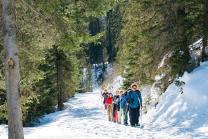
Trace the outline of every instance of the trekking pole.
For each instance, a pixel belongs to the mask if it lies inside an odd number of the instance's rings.
[[[143,128],[142,117],[143,116],[142,109],[142,105],[139,99],[140,109],[140,115],[139,120],[140,118],[139,122],[140,120],[140,127]]]
[[[142,115],[143,117],[142,106],[140,110],[140,115],[141,125],[140,125],[142,129],[144,126],[142,122]]]
[[[143,127],[142,118],[143,114],[142,116],[143,112],[142,114],[142,106],[140,109],[140,119],[141,123],[140,121],[141,125],[141,129]]]

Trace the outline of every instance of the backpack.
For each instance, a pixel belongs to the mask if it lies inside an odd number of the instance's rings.
[[[122,95],[124,96],[121,96],[120,102],[120,106],[121,108],[125,108],[125,107],[127,103],[127,101],[128,99],[126,95]]]
[[[128,92],[128,98],[129,106],[132,108],[136,108],[140,106],[140,102],[139,97],[141,97],[141,94],[139,90],[137,90],[137,91],[133,93],[132,91]]]

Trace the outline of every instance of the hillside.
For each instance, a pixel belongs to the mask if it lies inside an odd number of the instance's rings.
[[[181,88],[183,88],[183,92],[181,92],[180,88],[175,85],[174,83],[170,85],[166,91],[162,96],[158,105],[156,109],[150,110],[146,116],[146,120],[152,123],[156,127],[160,127],[161,124],[163,129],[170,133],[173,132],[181,132],[185,134],[189,135],[193,138],[208,138],[208,108],[207,110],[208,104],[208,94],[207,92],[208,88],[207,83],[208,85],[208,62],[201,63],[201,66],[190,73],[186,73],[178,80],[185,82],[185,85]],[[166,130],[170,127],[174,127],[176,131],[170,131]]]

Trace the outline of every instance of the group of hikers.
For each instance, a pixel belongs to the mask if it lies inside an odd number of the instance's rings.
[[[105,87],[102,92],[103,102],[105,109],[106,111],[107,109],[108,120],[116,123],[123,124],[127,126],[128,125],[128,121],[130,121],[130,125],[133,127],[141,126],[140,125],[139,121],[140,113],[141,109],[142,111],[142,98],[141,93],[138,89],[138,85],[135,83],[133,83],[130,88],[126,91],[121,90],[117,90],[114,94],[111,92],[109,92]],[[128,119],[128,113],[129,115],[129,120]]]

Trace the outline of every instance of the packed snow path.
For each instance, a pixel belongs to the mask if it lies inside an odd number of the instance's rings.
[[[74,98],[69,99],[69,101],[65,103],[66,109],[62,111],[57,112],[47,115],[40,119],[40,124],[35,127],[24,128],[25,139],[208,139],[208,96],[207,92],[208,88],[207,83],[208,85],[208,62],[205,62],[191,73],[186,73],[179,79],[185,82],[182,94],[180,90],[174,83],[170,85],[164,94],[160,98],[160,102],[155,110],[153,106],[144,117],[144,129],[135,128],[108,122],[106,113],[103,108],[102,99],[100,96],[100,90],[82,94],[76,94]],[[0,139],[7,139],[7,125],[0,125]],[[119,82],[120,78],[113,83],[114,86],[120,86]],[[94,82],[94,88],[98,87],[98,83]],[[144,97],[146,91],[142,91]],[[95,74],[92,76],[95,77]],[[96,81],[96,78],[93,80]]]
[[[145,124],[144,129],[135,128],[127,126],[115,124],[116,123],[108,122],[107,119],[106,113],[103,109],[102,101],[99,92],[89,92],[91,93],[77,94],[72,98],[64,104],[68,107],[63,111],[57,112],[47,115],[40,120],[41,124],[35,127],[25,128],[24,129],[25,138],[28,139],[140,139],[138,138],[145,139],[171,139],[175,138],[180,139],[185,139],[185,138],[189,139],[192,137],[184,133],[178,132],[173,128],[166,128],[165,124],[159,127],[154,127],[149,124]],[[0,139],[7,139],[7,128],[0,126]]]

